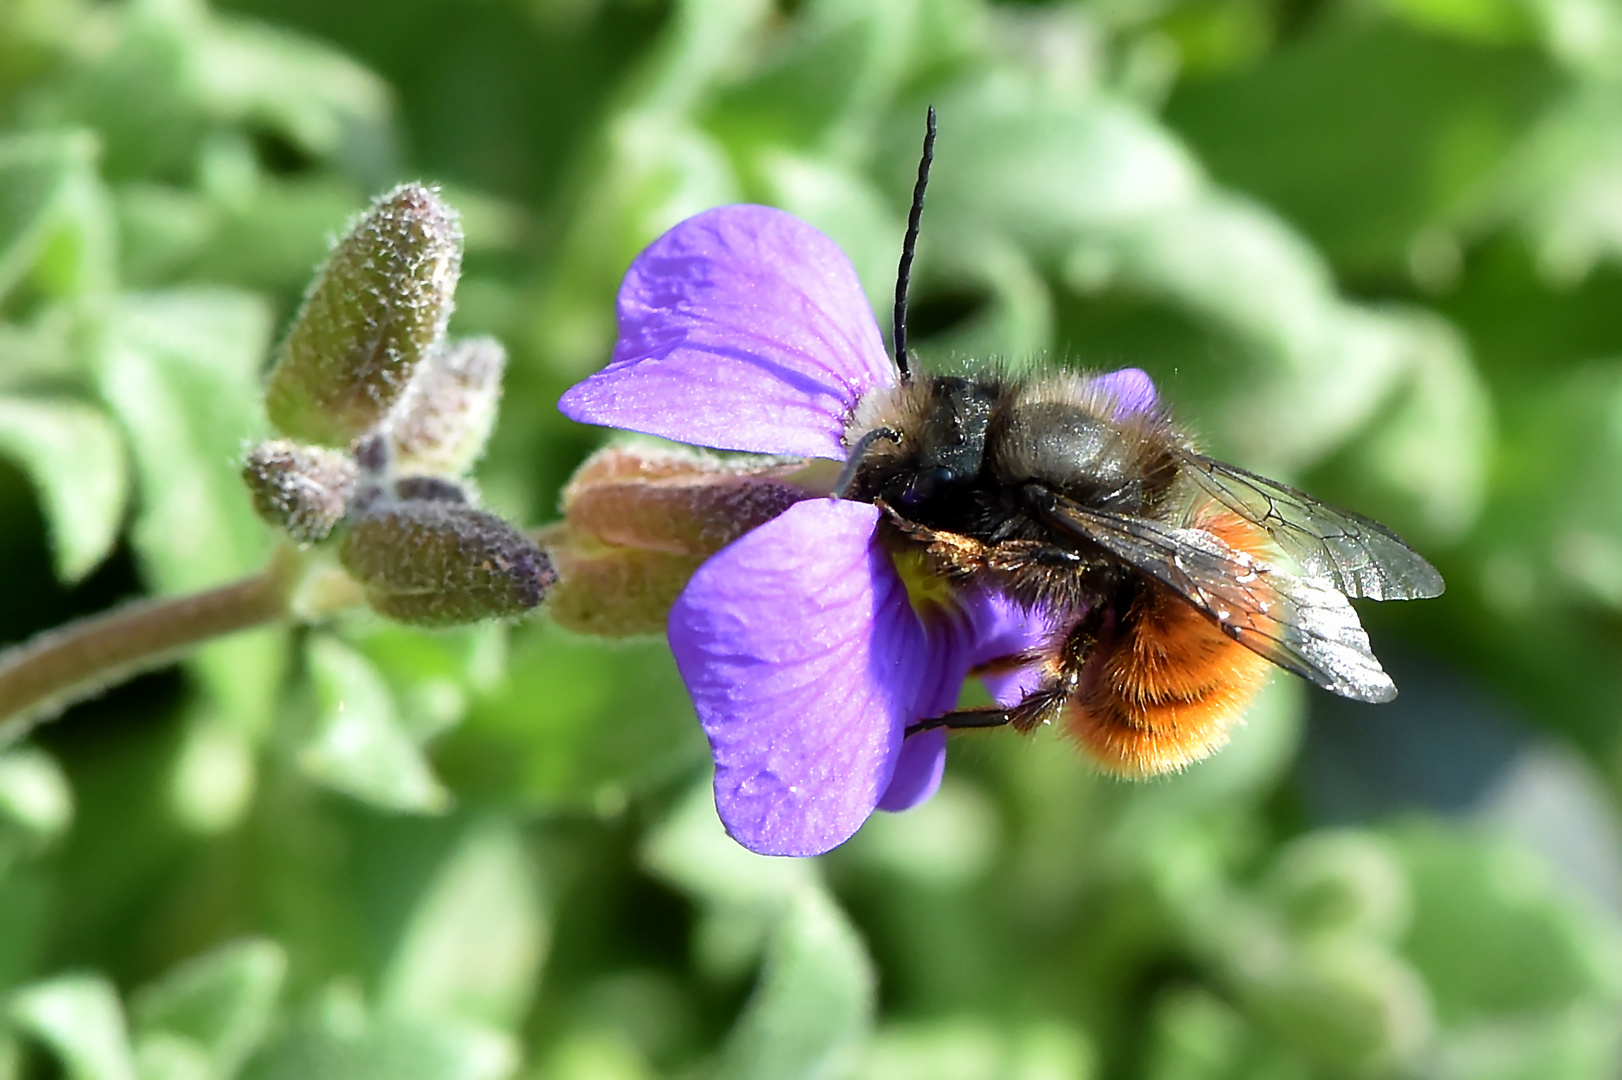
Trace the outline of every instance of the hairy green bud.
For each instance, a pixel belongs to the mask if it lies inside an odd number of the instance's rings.
[[[395,411],[390,432],[399,469],[456,476],[467,471],[481,454],[495,422],[507,356],[501,344],[490,337],[440,343],[419,370]]]
[[[338,551],[340,564],[363,587],[369,605],[381,615],[409,624],[441,627],[521,614],[539,605],[556,579],[550,560],[535,542],[500,517],[455,501],[432,499],[393,500],[376,495],[371,504],[354,515]]]
[[[284,438],[261,443],[249,453],[241,470],[257,513],[266,522],[280,528],[301,545],[323,541],[343,517],[357,486],[357,465],[348,455],[322,447],[308,446]]]
[[[406,390],[418,365],[443,336],[460,270],[462,234],[457,214],[429,187],[408,183],[379,198],[337,244],[308,294],[289,332],[267,386],[266,407],[271,420],[283,433],[310,442],[343,447],[380,423]]]

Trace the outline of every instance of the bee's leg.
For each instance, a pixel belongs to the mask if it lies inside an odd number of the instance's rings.
[[[1029,731],[1058,717],[1073,688],[1067,679],[1054,684],[1045,686],[1034,691],[1017,704],[1008,708],[993,707],[961,710],[924,720],[908,727],[904,733],[909,736],[919,732],[943,728],[950,730],[965,730],[1009,726],[1023,732]]]
[[[1055,569],[1074,570],[1085,565],[1087,560],[1080,554],[1039,541],[1003,540],[990,547],[985,560],[987,567],[996,571],[1009,574],[1017,574],[1035,569]]]
[[[1076,624],[1065,637],[1051,663],[1051,676],[1015,705],[1007,708],[994,707],[960,710],[923,720],[906,728],[905,735],[936,729],[961,730],[1010,726],[1025,733],[1058,718],[1071,698],[1086,680],[1096,676],[1096,668],[1114,639],[1115,619],[1111,609],[1101,608]],[[1035,659],[1026,653],[1014,659]],[[997,665],[986,665],[983,670],[995,670]]]

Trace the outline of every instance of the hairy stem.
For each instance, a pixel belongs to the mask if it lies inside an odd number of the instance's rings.
[[[288,614],[285,577],[277,562],[262,573],[209,591],[178,597],[139,601],[47,631],[0,653],[0,746],[24,734],[29,726],[138,673],[161,665],[189,648],[221,636],[274,621]]]

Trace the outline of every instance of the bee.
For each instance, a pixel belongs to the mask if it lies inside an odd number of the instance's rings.
[[[1327,505],[1296,489],[1201,454],[1162,406],[1128,407],[1116,380],[1069,373],[1021,376],[997,369],[960,375],[912,375],[904,342],[907,286],[934,144],[935,118],[932,108],[897,282],[894,338],[900,385],[863,403],[846,434],[851,450],[838,492],[881,507],[883,540],[896,554],[922,559],[929,573],[957,583],[982,582],[1050,618],[1058,630],[1047,647],[1002,661],[1000,668],[1035,668],[1038,682],[1013,706],[954,711],[916,723],[907,732],[1011,726],[1024,732],[1057,721],[1107,770],[1137,778],[1180,768],[1217,749],[1273,665],[1340,695],[1368,703],[1390,701],[1397,689],[1379,663],[1349,597],[1389,600],[1437,597],[1445,588],[1440,573],[1395,534],[1369,518]]]

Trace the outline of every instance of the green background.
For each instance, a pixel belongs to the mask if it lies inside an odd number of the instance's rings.
[[[806,217],[846,247],[880,310],[891,285],[926,103],[940,109],[941,138],[917,271],[915,342],[930,362],[992,355],[1146,367],[1209,450],[1385,520],[1438,563],[1450,585],[1440,601],[1360,609],[1404,695],[1388,707],[1353,706],[1277,676],[1224,753],[1170,781],[1133,785],[1097,778],[1060,739],[986,735],[956,744],[940,796],[815,861],[762,860],[726,841],[708,804],[705,748],[662,642],[603,645],[530,622],[431,635],[362,618],[243,635],[83,705],[0,759],[0,1078],[724,1078],[1286,1080],[1315,1077],[1614,1078],[1622,1068],[1622,662],[1622,6],[1615,0],[1103,0],[1025,5],[961,0],[238,0],[3,0],[0,35],[0,641],[13,641],[134,594],[185,592],[255,571],[272,543],[235,475],[244,444],[267,433],[257,390],[274,345],[331,237],[376,193],[404,178],[436,181],[465,217],[468,247],[453,333],[499,335],[513,355],[501,421],[479,475],[486,503],[526,525],[550,521],[561,483],[604,434],[562,421],[555,398],[608,355],[616,280],[639,248],[687,214],[733,200],[767,201]]]

